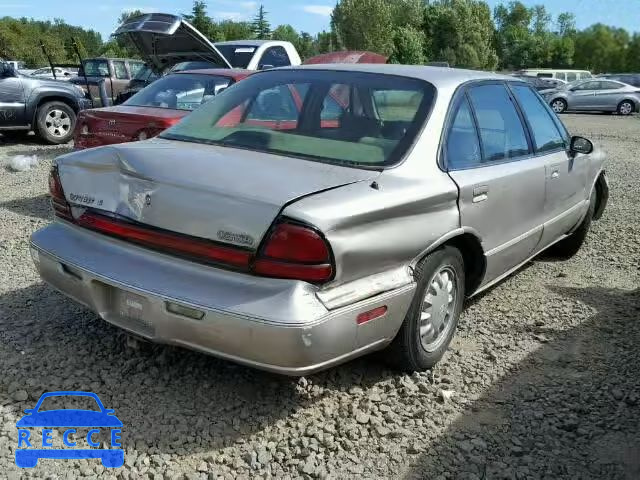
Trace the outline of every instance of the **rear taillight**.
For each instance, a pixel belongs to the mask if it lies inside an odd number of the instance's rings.
[[[49,177],[49,189],[51,196],[51,201],[54,212],[55,215],[64,219],[73,221],[70,206],[65,197],[63,189],[61,184],[57,167],[55,165],[51,170]]]
[[[262,249],[254,262],[253,269],[256,274],[263,276],[300,280],[315,283],[329,281],[333,275],[333,266],[329,247],[325,239],[313,229],[307,226],[290,223],[278,223],[268,237]]]
[[[250,252],[234,247],[221,246],[210,241],[141,226],[91,212],[86,212],[75,221],[79,226],[135,243],[171,253],[187,256],[236,267],[248,268],[251,256]]]

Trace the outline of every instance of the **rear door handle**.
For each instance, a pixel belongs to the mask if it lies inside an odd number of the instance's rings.
[[[487,185],[480,185],[482,186],[477,186],[473,188],[473,203],[478,203],[487,200],[488,196],[489,189]]]

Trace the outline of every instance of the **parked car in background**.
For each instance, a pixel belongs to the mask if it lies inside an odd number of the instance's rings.
[[[624,73],[620,74],[606,74],[598,75],[598,78],[618,81],[635,87],[640,88],[640,73]]]
[[[27,64],[23,61],[15,60],[4,60],[5,63],[11,66],[14,70],[15,71],[20,71],[25,69]],[[1,58],[0,61],[2,61]]]
[[[534,87],[538,91],[558,88],[566,84],[564,81],[557,79],[540,77],[528,75],[518,74],[513,74],[513,76],[518,78],[528,83]]]
[[[165,129],[176,123],[192,111],[213,98],[223,90],[236,82],[245,78],[253,72],[233,69],[216,69],[212,70],[186,71],[173,73],[162,78],[136,93],[121,105],[84,111],[79,114],[74,137],[75,149],[82,149],[105,145],[142,140],[154,137]]]
[[[93,100],[94,106],[100,106],[101,102],[98,87],[91,84],[87,90],[85,77],[93,83],[100,80],[104,79],[107,97],[112,101],[116,98],[118,94],[126,88],[130,81],[144,66],[144,62],[140,60],[130,59],[98,57],[83,60],[82,67],[78,73],[78,76],[71,78],[70,82],[89,92],[90,98]]]
[[[584,137],[570,137],[562,123],[530,85],[515,78],[476,71],[395,65],[321,65],[271,70],[249,76],[154,139],[75,152],[57,158],[49,181],[56,221],[31,236],[32,258],[42,278],[110,323],[151,340],[179,345],[259,368],[292,375],[305,375],[388,346],[385,356],[405,371],[429,369],[441,359],[453,336],[465,298],[492,286],[546,248],[566,258],[578,252],[593,220],[601,216],[609,196],[602,155],[590,155],[594,146]],[[301,108],[291,105],[293,92],[300,96]],[[293,121],[281,118],[294,112]]]
[[[615,112],[621,115],[629,115],[637,111],[640,107],[640,90],[636,87],[612,80],[599,80],[594,78],[570,83],[559,88],[550,90],[544,90],[540,92],[548,102],[556,113],[561,113],[568,110],[579,111],[592,111]]]
[[[234,40],[236,41],[219,42],[215,43],[216,48],[220,51],[234,68],[238,68],[252,70],[260,70],[301,64],[301,60],[299,55],[292,43],[283,41],[267,40]]]
[[[517,72],[517,73],[525,75],[535,76],[543,78],[553,78],[568,82],[590,78],[593,76],[590,71],[584,70],[554,69],[524,69]]]
[[[30,130],[34,130],[39,137],[48,143],[59,144],[68,142],[72,137],[78,112],[88,107],[90,103],[84,96],[83,90],[76,86],[69,83],[56,80],[37,78],[18,74],[12,66],[7,63],[0,62],[0,104],[2,108],[0,112],[0,130],[5,137],[14,137],[27,134]]]
[[[78,74],[73,72],[72,71],[57,67],[55,67],[55,79],[62,80],[68,80]],[[30,75],[37,78],[49,78],[53,79],[54,77],[51,67],[45,67],[33,71]]]

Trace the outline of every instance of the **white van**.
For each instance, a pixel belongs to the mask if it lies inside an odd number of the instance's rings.
[[[545,78],[552,78],[561,80],[566,82],[570,82],[587,78],[592,78],[591,72],[584,70],[558,69],[525,69],[518,72],[527,75]]]

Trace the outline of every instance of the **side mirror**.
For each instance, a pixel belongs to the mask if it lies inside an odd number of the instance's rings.
[[[273,69],[274,67],[274,65],[266,64],[260,66],[260,70],[264,70]]]
[[[589,154],[593,152],[594,147],[591,141],[583,137],[577,136],[573,136],[571,139],[570,152],[574,154]]]

